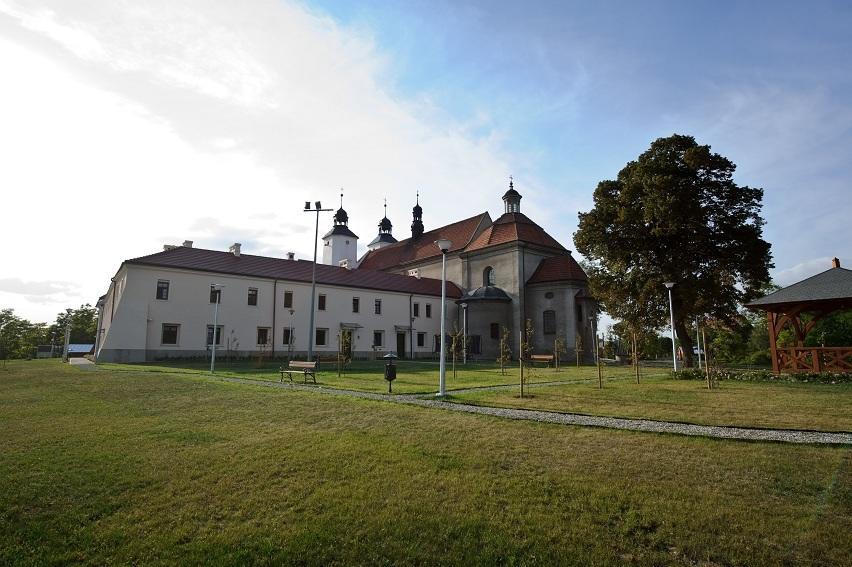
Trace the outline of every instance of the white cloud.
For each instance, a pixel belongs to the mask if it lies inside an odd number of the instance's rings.
[[[817,258],[800,263],[788,268],[782,269],[776,272],[773,278],[773,282],[778,285],[785,287],[830,269],[832,266],[831,262],[832,258],[826,257],[821,258]]]
[[[123,259],[154,252],[165,242],[196,241],[196,246],[211,247],[242,240],[245,252],[310,255],[312,220],[300,210],[305,199],[336,204],[339,187],[344,186],[351,227],[361,237],[362,248],[374,235],[385,195],[398,238],[406,236],[415,189],[420,189],[426,229],[489,209],[500,213],[500,198],[515,158],[502,151],[500,132],[467,129],[451,122],[420,101],[395,99],[384,87],[387,62],[364,31],[342,28],[326,17],[289,3],[260,0],[253,2],[54,3],[50,6],[0,3],[0,32],[6,27],[15,41],[0,40],[0,65],[5,70],[0,119],[4,127],[0,150],[9,163],[0,169],[6,211],[12,213],[0,229],[7,251],[3,275],[32,280],[68,280],[79,290],[71,303],[96,300]],[[2,296],[24,315],[45,319],[68,305],[59,302],[39,305]],[[537,191],[534,178],[522,186],[530,193]]]

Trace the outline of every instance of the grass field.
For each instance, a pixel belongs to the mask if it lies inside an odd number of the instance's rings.
[[[133,563],[383,564],[780,565],[843,565],[852,560],[852,448],[750,443],[520,422],[306,392],[223,383],[197,373],[82,371],[50,361],[11,362],[0,382],[0,564]]]
[[[805,429],[828,431],[852,431],[852,384],[806,384],[726,381],[710,392],[701,381],[671,380],[668,368],[643,368],[640,385],[635,384],[632,368],[622,366],[608,366],[603,369],[604,389],[598,389],[597,368],[589,366],[566,366],[557,371],[551,368],[534,368],[528,375],[531,386],[523,399],[518,397],[518,368],[507,369],[504,376],[495,365],[470,364],[465,367],[459,365],[455,376],[448,370],[447,385],[452,401],[503,407],[512,407],[619,417],[641,418],[713,425]],[[382,373],[383,362],[358,362],[341,377],[331,365],[318,374],[318,384],[327,387],[386,393],[387,385]],[[437,363],[398,361],[398,378],[393,384],[393,393],[426,394],[437,391],[438,370]],[[118,371],[181,372],[206,376],[210,367],[202,362],[175,361],[170,364],[121,365],[104,363],[101,367]],[[260,367],[250,362],[233,362],[218,366],[217,375],[264,380],[278,380],[278,363],[269,363]],[[453,394],[453,390],[512,384],[509,389],[466,392]]]
[[[639,385],[629,379],[607,379],[599,390],[597,380],[530,388],[522,400],[517,389],[510,390],[470,392],[453,396],[453,401],[493,406],[535,409],[616,417],[644,418],[712,425],[728,425],[767,428],[786,428],[828,431],[852,431],[852,384],[816,384],[724,381],[711,391],[700,381],[677,380],[659,377],[643,377]]]
[[[388,384],[383,378],[384,361],[354,361],[347,371],[338,377],[334,363],[321,363],[321,371],[317,376],[318,382],[327,387],[384,393],[388,392]],[[518,371],[516,367],[507,368],[503,376],[498,366],[492,364],[472,363],[465,366],[458,364],[454,375],[451,364],[447,365],[447,389],[456,389],[481,387],[518,383]],[[436,392],[438,387],[438,363],[430,361],[411,361],[397,360],[397,378],[393,383],[393,393],[423,394]],[[260,365],[251,361],[217,362],[216,375],[265,380],[279,380],[278,367],[287,362],[267,362]],[[184,372],[199,374],[208,374],[209,362],[173,361],[147,364],[100,364],[101,368],[122,371]],[[533,371],[531,382],[590,380],[597,377],[596,368],[588,366],[566,366],[557,371],[551,368],[537,368]],[[609,377],[626,379],[633,374],[628,367],[611,367],[606,370]],[[657,376],[668,375],[668,369],[654,369],[647,372]]]

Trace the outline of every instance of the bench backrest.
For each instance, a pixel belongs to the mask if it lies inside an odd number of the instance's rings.
[[[289,368],[308,369],[316,369],[316,361],[291,361],[289,364]]]
[[[530,356],[532,360],[551,360],[554,358],[553,355],[538,355],[534,354]]]

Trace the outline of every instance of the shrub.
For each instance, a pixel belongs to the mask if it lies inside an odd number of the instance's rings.
[[[776,374],[768,370],[742,370],[718,368],[714,368],[710,370],[712,381],[728,380],[765,382],[812,383],[830,384],[847,383],[852,383],[852,373],[837,373],[829,372],[817,373],[805,372]],[[692,368],[671,373],[671,378],[679,380],[706,380],[706,370]]]

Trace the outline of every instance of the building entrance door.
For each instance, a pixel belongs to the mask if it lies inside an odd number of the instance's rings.
[[[405,358],[405,350],[406,336],[405,332],[397,332],[397,356],[400,358]]]

